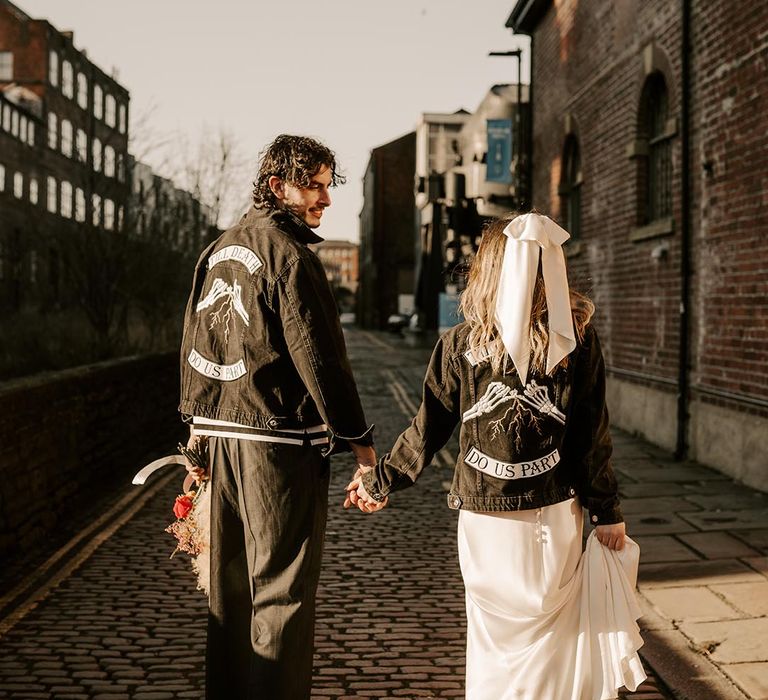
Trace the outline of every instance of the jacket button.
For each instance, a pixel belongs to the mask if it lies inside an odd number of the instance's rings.
[[[450,495],[448,499],[448,504],[451,509],[459,509],[462,503],[462,501],[460,497],[456,495]]]
[[[275,418],[273,418],[268,421],[268,426],[271,428],[276,428],[278,425],[278,420]]]
[[[574,488],[570,488],[569,490],[569,494],[570,496],[574,496],[575,494],[575,490]]]
[[[598,516],[596,515],[592,515],[591,518],[592,522],[595,523],[598,521]]]

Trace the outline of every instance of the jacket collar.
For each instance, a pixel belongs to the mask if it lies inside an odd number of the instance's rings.
[[[291,235],[298,241],[306,245],[318,243],[324,240],[311,229],[300,219],[291,212],[284,209],[277,209],[257,208],[253,205],[244,218],[244,223],[252,223],[260,226],[269,225],[276,227]]]

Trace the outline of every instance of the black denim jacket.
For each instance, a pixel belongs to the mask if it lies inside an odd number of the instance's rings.
[[[268,431],[299,429],[326,423],[330,438],[328,453],[348,450],[348,442],[372,445],[371,428],[367,426],[347,356],[336,305],[320,260],[306,245],[322,240],[297,218],[284,210],[265,210],[252,207],[239,223],[228,230],[203,252],[196,266],[191,294],[186,308],[181,353],[181,398],[179,409],[183,414],[233,422]]]
[[[509,511],[540,508],[577,496],[589,511],[592,524],[608,524],[622,521],[616,482],[610,460],[612,449],[605,399],[604,361],[595,328],[587,326],[584,341],[570,354],[567,366],[560,365],[551,376],[544,376],[532,369],[524,387],[511,362],[506,373],[493,373],[489,362],[467,348],[468,324],[460,324],[443,335],[437,343],[424,380],[422,403],[410,426],[399,436],[391,452],[379,460],[376,468],[363,476],[363,484],[372,497],[380,501],[391,492],[411,486],[449,438],[460,421],[459,451],[448,501],[449,508],[476,511]]]

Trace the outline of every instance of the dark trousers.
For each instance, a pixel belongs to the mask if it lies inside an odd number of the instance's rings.
[[[210,700],[301,700],[310,698],[313,654],[315,599],[320,570],[328,501],[329,463],[315,447],[211,437],[212,476],[211,489],[211,571],[206,676],[206,697]]]

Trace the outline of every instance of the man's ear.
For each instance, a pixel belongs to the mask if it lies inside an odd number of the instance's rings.
[[[285,196],[284,183],[282,179],[278,177],[273,175],[268,180],[268,185],[270,189],[275,196],[279,201],[283,200]]]

